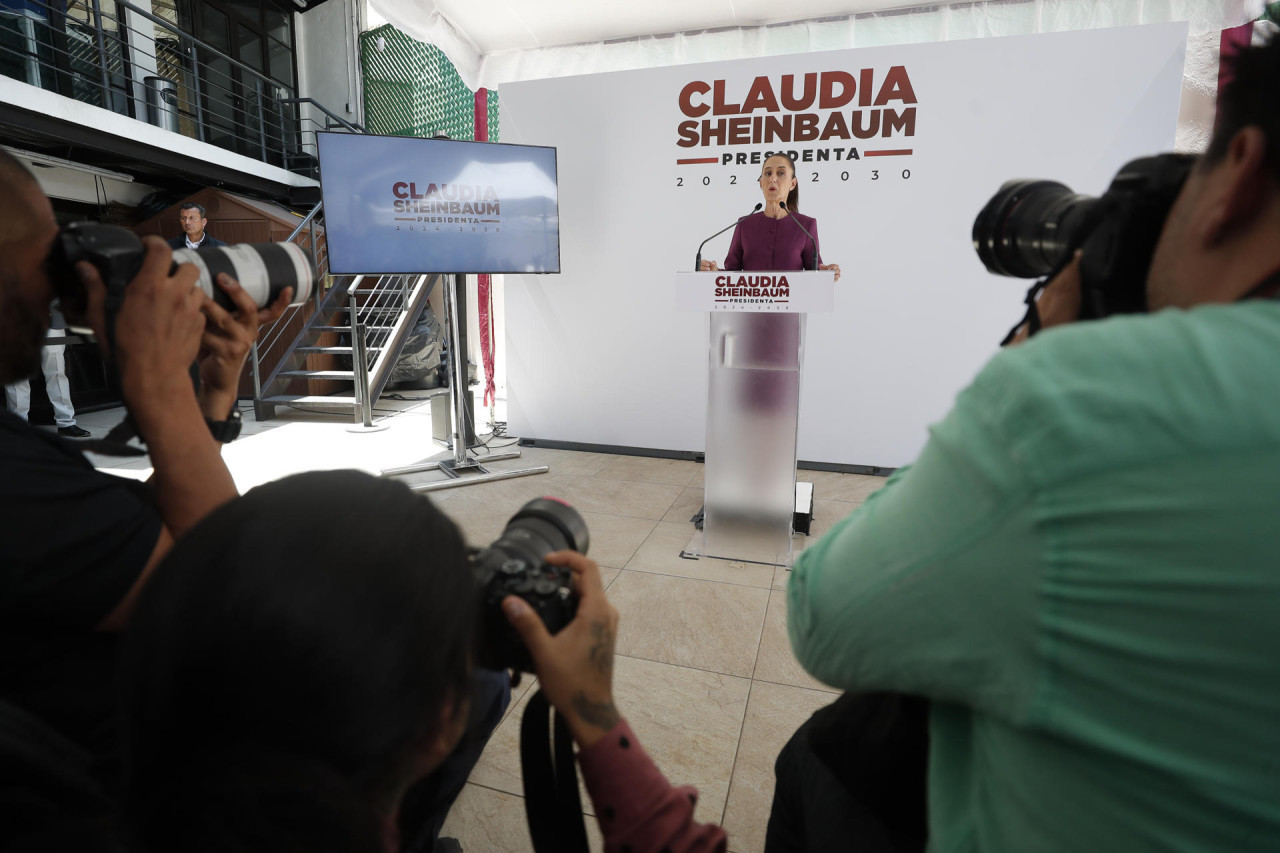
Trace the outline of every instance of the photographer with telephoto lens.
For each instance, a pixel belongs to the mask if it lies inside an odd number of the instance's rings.
[[[1026,320],[955,403],[915,462],[799,556],[788,589],[788,628],[797,658],[815,678],[850,691],[884,691],[927,703],[927,827],[923,779],[882,777],[858,762],[907,728],[906,743],[926,744],[924,716],[882,716],[858,738],[825,708],[797,732],[781,755],[767,850],[832,849],[809,835],[810,789],[790,773],[813,757],[842,788],[839,816],[859,815],[866,836],[885,839],[882,805],[915,801],[920,830],[909,844],[865,844],[857,849],[923,849],[958,851],[1280,850],[1280,732],[1274,722],[1280,703],[1280,584],[1276,484],[1280,473],[1280,153],[1280,39],[1242,51],[1220,96],[1218,122],[1207,152],[1193,161],[1173,155],[1130,163],[1096,201],[1025,183],[1006,185],[974,224],[975,245],[993,270],[1049,280],[1032,290]]]
[[[189,264],[171,268],[171,251],[159,238],[146,238],[144,256],[117,295],[113,335],[107,333],[107,306],[112,298],[98,269],[86,262],[60,272],[52,261],[60,233],[49,201],[32,175],[8,153],[0,152],[0,290],[0,383],[25,378],[38,366],[52,302],[59,293],[70,324],[91,326],[100,344],[115,339],[110,357],[134,425],[148,446],[154,472],[147,484],[98,472],[76,445],[0,412],[0,514],[5,526],[0,541],[0,721],[0,736],[18,726],[65,742],[67,751],[109,785],[118,753],[113,719],[116,632],[126,625],[136,597],[171,545],[204,516],[238,494],[211,430],[234,413],[240,372],[260,325],[277,319],[289,301],[289,291],[261,309],[234,280],[221,275],[217,286],[231,303],[225,308],[196,286],[197,270]],[[197,394],[188,370],[196,362],[202,382]],[[24,820],[39,815],[37,808],[18,809]]]

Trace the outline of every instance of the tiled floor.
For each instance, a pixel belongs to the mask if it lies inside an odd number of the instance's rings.
[[[490,543],[525,500],[550,493],[569,501],[583,513],[592,535],[589,552],[602,566],[609,596],[621,613],[615,680],[616,703],[660,768],[675,784],[693,784],[700,790],[697,818],[725,825],[731,852],[761,851],[773,788],[773,761],[790,734],[815,710],[833,700],[835,693],[806,674],[792,656],[786,634],[785,568],[679,558],[694,532],[689,518],[702,503],[702,466],[695,462],[525,448],[521,458],[493,463],[495,470],[548,464],[549,473],[431,493],[475,545]],[[278,419],[258,425],[247,413],[243,437],[223,453],[241,490],[304,469],[352,467],[373,472],[445,455],[430,439],[429,407],[423,403],[381,400],[377,411],[390,428],[370,435],[348,432],[346,418],[283,409]],[[527,678],[446,822],[444,834],[459,838],[466,852],[530,851],[519,771],[519,715],[533,688]],[[885,482],[882,478],[803,471],[801,478],[815,483],[814,533],[818,536]],[[100,436],[121,417],[118,411],[82,415],[78,422]],[[130,476],[146,477],[149,463],[144,458],[132,461],[96,460],[102,466]],[[593,850],[602,848],[594,818],[587,818]],[[443,479],[434,472],[403,477],[409,482]],[[796,549],[813,539],[797,537]]]

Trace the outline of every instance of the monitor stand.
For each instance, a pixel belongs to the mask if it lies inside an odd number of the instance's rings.
[[[472,417],[465,402],[470,390],[468,382],[468,359],[465,350],[458,345],[462,343],[459,292],[465,293],[466,274],[446,275],[444,291],[447,320],[445,331],[451,359],[450,398],[454,415],[451,427],[453,458],[440,461],[382,470],[383,477],[417,473],[438,469],[446,475],[445,480],[408,486],[413,490],[425,492],[544,473],[550,469],[545,465],[508,471],[492,471],[484,467],[476,457],[468,453],[467,438],[475,436]],[[520,450],[485,455],[485,463],[521,457]]]

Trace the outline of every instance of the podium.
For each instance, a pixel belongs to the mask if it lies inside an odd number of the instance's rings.
[[[834,310],[834,274],[830,272],[752,272],[718,271],[676,273],[676,305],[678,309],[705,311],[709,313],[709,363],[703,530],[697,531],[681,556],[790,566],[793,517],[796,506],[796,450],[806,314]]]

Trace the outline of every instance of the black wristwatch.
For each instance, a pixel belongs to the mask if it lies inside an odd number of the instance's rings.
[[[205,418],[206,423],[216,441],[224,444],[232,442],[239,437],[242,427],[242,417],[240,412],[233,406],[232,410],[226,420],[220,421]]]

